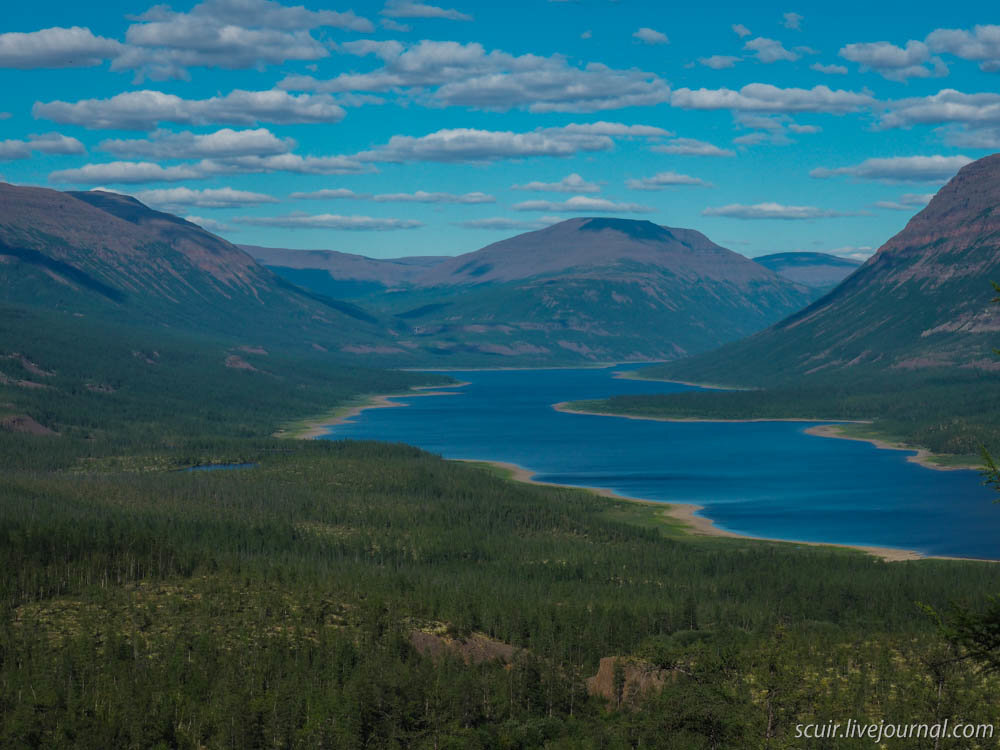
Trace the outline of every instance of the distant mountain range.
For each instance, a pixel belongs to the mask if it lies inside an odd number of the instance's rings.
[[[824,292],[832,289],[862,265],[861,261],[841,257],[824,253],[808,252],[788,252],[755,257],[754,261],[795,282]]]
[[[450,258],[404,258],[388,261],[330,252],[300,252],[247,247],[247,251],[285,277],[319,291],[344,290],[360,304],[408,324],[423,348],[457,361],[477,356],[538,361],[592,361],[670,359],[709,349],[759,329],[810,302],[817,293],[720,246],[694,230],[663,227],[647,221],[600,218],[577,218],[502,241],[477,251]]]
[[[1000,337],[1000,306],[992,304],[991,280],[1000,280],[1000,153],[966,165],[903,230],[883,245],[871,259],[822,299],[754,336],[711,353],[657,369],[656,375],[733,384],[762,384],[791,381],[804,376],[850,370],[921,370],[931,368],[1000,369],[992,350]]]

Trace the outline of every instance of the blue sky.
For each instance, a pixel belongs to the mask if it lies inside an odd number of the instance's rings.
[[[0,40],[0,176],[4,181],[70,190],[108,189],[135,195],[150,205],[187,216],[236,243],[339,250],[377,257],[459,253],[576,215],[612,215],[698,229],[720,244],[750,256],[803,249],[864,258],[899,229],[962,164],[1000,149],[1000,12],[991,4],[870,3],[701,4],[683,9],[626,0],[475,2],[281,3],[270,0],[209,0],[158,5],[130,2],[17,4],[5,8]]]

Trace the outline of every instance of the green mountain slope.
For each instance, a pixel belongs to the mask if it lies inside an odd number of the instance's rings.
[[[266,344],[304,350],[320,347],[335,351],[389,340],[388,326],[358,306],[302,290],[257,263],[239,248],[176,216],[156,211],[127,196],[98,191],[70,193],[0,183],[0,301],[81,315],[97,315],[215,335],[237,337],[249,345]]]
[[[511,359],[571,362],[672,359],[711,348],[758,330],[813,300],[814,293],[709,240],[694,230],[665,228],[647,221],[579,218],[523,234],[435,265],[416,278],[412,288],[368,300],[411,326],[416,340],[427,341],[427,349],[455,358],[492,353],[498,360]]]
[[[690,379],[740,385],[773,384],[825,372],[849,375],[853,371],[903,372],[940,368],[973,368],[994,370],[1000,367],[991,350],[1000,335],[1000,311],[991,302],[990,280],[1000,279],[1000,153],[966,165],[902,231],[887,242],[868,262],[822,299],[764,331],[712,353],[647,372],[650,376]]]

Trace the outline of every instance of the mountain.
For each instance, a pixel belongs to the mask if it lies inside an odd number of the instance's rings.
[[[864,370],[891,371],[920,370],[937,367],[997,369],[998,362],[991,352],[1000,337],[1000,307],[992,304],[991,280],[1000,280],[1000,153],[967,164],[899,233],[883,245],[875,255],[825,297],[759,334],[715,352],[653,371],[652,375],[735,384],[760,384],[786,381],[806,375]]]
[[[829,291],[862,265],[861,261],[845,258],[824,253],[808,252],[788,252],[755,257],[753,260],[788,279],[823,292]]]
[[[816,293],[714,243],[697,231],[659,226],[651,222],[604,218],[574,218],[538,231],[526,233],[433,265],[414,278],[411,289],[381,296],[382,310],[409,324],[417,337],[435,340],[428,349],[443,355],[493,354],[498,358],[522,357],[539,361],[591,361],[672,359],[714,347],[760,329],[812,301]]]
[[[238,246],[263,265],[290,281],[311,290],[332,296],[344,298],[353,298],[412,283],[416,277],[432,266],[447,260],[450,256],[418,256],[389,259],[375,259],[360,255],[327,250],[300,250],[244,245]]]
[[[391,338],[385,324],[360,307],[302,290],[262,266],[241,249],[181,218],[151,209],[132,197],[102,191],[68,192],[0,183],[0,302],[33,306],[78,315],[109,315],[138,325],[149,324],[246,339],[247,343],[277,343],[294,348],[347,349],[380,345]]]

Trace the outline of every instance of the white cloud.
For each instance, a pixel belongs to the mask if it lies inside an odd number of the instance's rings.
[[[827,178],[837,176],[849,176],[864,180],[879,180],[889,182],[937,182],[949,179],[961,168],[973,160],[965,156],[934,156],[895,157],[887,158],[870,158],[857,165],[832,169],[818,168],[811,170],[810,176],[818,178]]]
[[[383,27],[391,31],[401,32],[404,33],[412,31],[411,25],[400,23],[388,18],[383,18],[380,22]]]
[[[906,127],[917,124],[959,123],[975,127],[986,127],[1000,124],[1000,94],[992,93],[966,94],[953,89],[944,89],[935,95],[897,100],[889,104],[887,113],[880,119],[879,126],[883,128]]]
[[[55,101],[34,103],[32,112],[35,117],[97,129],[149,130],[162,122],[196,125],[217,124],[251,124],[266,122],[283,124],[298,123],[330,123],[340,121],[346,113],[330,96],[305,94],[294,96],[279,90],[257,91],[235,90],[226,95],[200,100],[191,100],[153,90],[138,90],[119,94],[108,99],[87,99],[74,102]]]
[[[641,27],[631,35],[636,39],[650,45],[660,45],[669,44],[669,39],[666,34],[660,32],[648,27]]]
[[[724,109],[769,112],[821,112],[839,114],[857,111],[875,103],[870,94],[841,90],[834,90],[822,85],[810,89],[792,88],[780,88],[771,84],[753,83],[743,87],[738,91],[727,89],[699,89],[695,90],[684,88],[676,90],[671,97],[672,106],[687,109],[701,109],[705,110]]]
[[[780,61],[794,61],[799,59],[800,55],[785,48],[780,41],[775,40],[763,37],[758,37],[749,41],[744,45],[744,49],[754,52],[758,60],[763,63],[768,64]]]
[[[600,185],[586,181],[579,174],[573,173],[555,183],[547,183],[539,181],[534,181],[520,185],[513,185],[510,189],[540,192],[595,193],[601,191]]]
[[[54,27],[29,33],[12,32],[0,34],[0,68],[12,68],[21,69],[87,67],[99,65],[106,59],[112,58],[121,51],[122,45],[117,41],[94,35],[88,28],[78,27],[63,28]]]
[[[947,75],[949,71],[940,58],[931,58],[927,45],[922,42],[910,40],[905,48],[886,42],[848,44],[840,50],[839,55],[862,66],[862,70],[873,70],[886,79],[903,82],[910,78],[922,78]],[[933,68],[925,67],[927,63],[931,64]]]
[[[644,191],[657,191],[674,186],[697,186],[710,187],[711,184],[701,179],[671,171],[664,171],[651,176],[639,179],[629,179],[626,183],[628,189]]]
[[[473,21],[473,16],[451,9],[447,9],[408,0],[389,0],[384,9],[380,11],[381,15],[397,18],[415,18],[442,19],[462,21]]]
[[[152,182],[171,182],[198,178],[202,176],[191,166],[176,166],[166,167],[150,162],[126,162],[118,161],[101,164],[89,164],[79,168],[57,171],[49,174],[49,180],[58,183],[90,184],[92,185],[106,183],[132,184]]]
[[[473,192],[462,194],[456,194],[440,192],[430,192],[419,190],[413,193],[378,194],[373,196],[372,200],[379,202],[407,202],[441,204],[475,204],[496,203],[495,197],[481,192]]]
[[[442,130],[420,137],[395,135],[383,146],[356,156],[361,160],[392,162],[421,161],[452,162],[476,162],[539,156],[569,156],[583,152],[605,151],[614,147],[611,138],[603,135],[576,135],[563,133],[492,131],[463,128]]]
[[[732,150],[720,148],[710,143],[690,138],[675,138],[665,143],[652,146],[650,150],[659,153],[700,156],[731,157],[736,155]]]
[[[591,39],[593,35],[592,31],[590,30],[586,30],[580,34],[580,38],[584,40]]]
[[[698,62],[704,66],[714,69],[721,69],[732,68],[741,58],[735,56],[721,55],[714,55],[707,57],[699,58]]]
[[[543,219],[532,221],[515,220],[503,217],[494,217],[457,222],[453,225],[468,229],[503,231],[529,231],[543,228],[551,223]]]
[[[269,155],[286,153],[295,148],[295,141],[287,138],[279,138],[265,128],[250,130],[236,130],[225,128],[212,133],[196,134],[188,131],[176,133],[163,130],[152,132],[149,139],[117,140],[106,140],[99,143],[98,149],[120,156],[171,159],[219,158],[253,155]]]
[[[824,74],[833,75],[845,75],[849,72],[846,66],[835,64],[828,64],[814,63],[810,65],[810,69]]]
[[[370,194],[365,194],[357,193],[348,189],[340,188],[338,189],[326,189],[310,192],[293,192],[289,197],[293,199],[319,200],[338,199],[350,199],[363,200],[372,198]]]
[[[201,176],[207,177],[225,174],[286,172],[300,174],[331,175],[357,174],[374,171],[373,167],[354,158],[342,156],[302,156],[295,154],[279,154],[270,156],[245,156],[222,159],[207,159],[197,163],[196,167]]]
[[[898,201],[879,201],[874,204],[877,207],[886,209],[906,211],[911,211],[915,208],[921,208],[929,203],[934,196],[934,193],[921,194],[907,193],[901,196]]]
[[[195,224],[212,233],[229,232],[237,231],[239,230],[217,220],[209,218],[190,215],[183,217],[185,220]]]
[[[649,207],[631,203],[616,203],[610,200],[585,196],[575,196],[562,202],[537,200],[518,203],[513,206],[513,210],[524,211],[545,211],[557,213],[577,213],[588,212],[611,213],[648,213],[654,210]]]
[[[927,36],[926,42],[930,49],[937,53],[948,53],[967,60],[979,62],[981,69],[986,72],[1000,72],[1000,25],[977,25],[970,31],[955,29],[937,29]]]
[[[112,70],[136,70],[138,78],[148,76],[156,80],[188,77],[187,68],[204,66],[240,69],[280,63],[291,60],[316,60],[329,55],[327,47],[310,33],[313,29],[331,27],[363,32],[375,31],[371,22],[349,11],[342,13],[328,10],[311,11],[301,6],[289,7],[272,0],[204,0],[186,13],[178,13],[163,5],[154,6],[126,30],[126,46],[113,62]]]
[[[801,30],[801,23],[803,19],[803,16],[794,12],[785,12],[783,16],[782,24],[785,28],[793,30]]]
[[[345,73],[328,80],[318,80],[311,76],[291,75],[278,83],[282,89],[331,93],[354,92],[398,92],[429,105],[458,106],[500,111],[523,107],[534,112],[586,112],[656,104],[669,99],[669,86],[656,75],[635,69],[618,70],[593,62],[581,68],[571,66],[563,56],[544,57],[530,54],[516,56],[497,50],[487,53],[481,44],[431,41],[426,40],[406,46],[403,42],[362,40],[339,45],[340,51],[361,57],[373,55],[382,61],[383,66],[369,73]]]
[[[578,124],[571,124],[563,126],[545,129],[540,132],[591,135],[650,137],[664,137],[673,135],[671,132],[658,127],[645,125],[628,125],[621,123],[599,121],[594,123]]]
[[[957,147],[996,150],[1000,149],[1000,127],[977,127],[972,129],[964,125],[954,125],[936,129],[938,133],[942,136],[946,144]]]
[[[767,219],[788,220],[805,220],[849,216],[857,214],[840,212],[811,206],[803,206],[785,205],[774,202],[765,202],[752,205],[732,204],[720,207],[712,207],[706,208],[700,213],[704,216],[715,216],[748,220],[763,220]]]
[[[6,112],[0,111],[0,121],[4,120],[9,119],[13,116],[10,112]]]
[[[731,26],[734,33],[735,33],[742,38],[750,35],[753,33],[745,25],[741,24],[735,24]]]
[[[738,145],[747,146],[757,145],[772,138],[768,133],[756,132],[733,138],[733,143]],[[788,142],[786,140],[778,145],[783,145]]]
[[[229,187],[213,189],[196,190],[184,187],[143,191],[134,194],[137,199],[151,206],[169,209],[180,206],[192,206],[212,208],[226,208],[279,202],[276,198],[266,194],[237,190]]]
[[[31,155],[31,150],[30,146],[26,141],[12,140],[0,141],[0,160],[8,161],[28,159]]]
[[[294,213],[285,216],[269,217],[243,217],[233,220],[237,223],[256,226],[268,226],[292,229],[328,229],[348,231],[384,231],[408,229],[414,229],[424,226],[421,221],[353,215],[348,216],[329,214],[312,215],[301,213]]]

